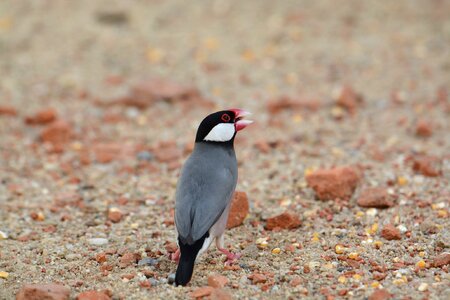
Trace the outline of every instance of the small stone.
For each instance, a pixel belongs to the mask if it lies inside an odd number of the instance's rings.
[[[392,297],[392,295],[387,291],[383,289],[377,289],[369,296],[368,300],[384,300],[391,299]]]
[[[76,299],[79,300],[110,300],[111,298],[108,294],[103,291],[86,291],[79,294]]]
[[[347,200],[351,197],[359,182],[360,178],[359,172],[357,172],[353,167],[340,167],[338,168],[317,170],[306,176],[307,185],[314,190],[318,199],[323,200],[334,200],[338,198],[340,199]]]
[[[343,245],[337,244],[335,247],[335,253],[338,254],[343,254],[345,251],[345,247]]]
[[[89,240],[88,238],[88,243],[92,245],[99,246],[105,245],[109,243],[108,239],[104,238],[90,238]]]
[[[441,165],[441,161],[438,158],[429,156],[419,156],[421,157],[416,157],[413,162],[413,166],[412,167],[414,171],[428,177],[436,177],[442,175]]]
[[[398,229],[391,224],[388,224],[383,228],[381,232],[381,236],[387,240],[399,240],[401,239],[401,235],[399,229]]]
[[[66,121],[60,120],[61,121],[56,121],[47,126],[43,130],[40,134],[41,141],[49,143],[56,147],[64,146],[66,144],[71,140],[73,136],[73,132],[71,127]]]
[[[10,106],[0,106],[0,116],[17,116],[17,111],[14,107]]]
[[[158,264],[158,260],[157,259],[149,258],[151,257],[148,257],[144,258],[138,261],[138,266],[154,266]]]
[[[275,255],[280,254],[281,253],[281,249],[279,248],[276,248],[272,249],[271,253]]]
[[[420,261],[416,263],[416,267],[420,269],[424,269],[426,266],[426,264],[424,260],[420,260]]]
[[[423,120],[419,120],[416,124],[415,133],[417,136],[422,137],[429,137],[433,134],[433,130],[432,126],[429,121]]]
[[[446,265],[450,264],[450,253],[446,252],[435,257],[433,261],[433,266],[436,267],[442,267]]]
[[[242,225],[249,212],[249,205],[247,195],[245,192],[235,191],[233,199],[231,205],[227,223],[227,227],[228,229],[236,227]]]
[[[68,300],[70,296],[70,289],[62,285],[56,284],[26,284],[21,288],[16,296],[16,300],[29,300],[34,299],[39,300],[37,299],[54,300]]]
[[[25,117],[25,123],[31,125],[40,125],[47,124],[52,122],[57,119],[57,114],[55,110],[52,108],[49,108],[42,110],[33,115]]]
[[[95,256],[97,257],[95,258],[98,263],[102,263],[107,261],[106,253],[105,253],[101,252],[103,253],[99,253]]]
[[[264,283],[267,281],[267,277],[266,276],[262,274],[256,273],[257,274],[253,274],[251,278],[253,284]]]
[[[9,273],[4,271],[0,271],[0,278],[5,279],[7,279],[9,277]]]
[[[175,273],[171,273],[173,274],[169,274],[167,279],[169,284],[173,284],[175,281]]]
[[[394,205],[392,201],[391,201],[386,189],[384,188],[376,187],[378,188],[368,188],[362,191],[357,201],[357,204],[362,207],[382,208],[386,208],[390,207]]]
[[[8,239],[8,236],[6,232],[0,231],[0,240],[3,240]]]
[[[150,161],[154,159],[154,155],[148,151],[142,151],[137,154],[137,159],[139,160]]]
[[[136,262],[136,256],[134,253],[128,252],[127,252],[120,258],[120,262],[119,264],[120,268],[125,268],[129,266],[130,266]]]
[[[191,297],[196,298],[200,298],[209,296],[212,292],[213,292],[214,288],[209,286],[203,286],[205,287],[200,287],[196,289],[192,292],[190,294]]]
[[[222,288],[227,285],[227,284],[229,281],[227,277],[221,275],[213,274],[208,277],[208,286],[215,288]]]
[[[422,292],[426,291],[428,288],[428,284],[426,283],[421,283],[418,288],[419,291]]]
[[[267,219],[265,228],[268,230],[281,229],[293,229],[298,228],[301,224],[301,222],[298,216],[294,214],[287,212],[285,212],[280,215],[273,217]]]
[[[108,220],[109,220],[114,223],[116,223],[120,222],[123,216],[122,212],[117,208],[113,208],[115,207],[111,208],[110,208],[108,212]]]
[[[357,107],[361,105],[363,101],[363,97],[355,92],[350,86],[342,86],[336,94],[335,101],[338,106],[343,108],[349,112],[349,113],[354,114],[356,111]]]
[[[300,276],[296,276],[289,282],[291,283],[289,283],[291,287],[295,287],[300,285],[300,283],[301,285],[303,281]]]

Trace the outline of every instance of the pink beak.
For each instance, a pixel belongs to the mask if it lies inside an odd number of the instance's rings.
[[[235,125],[236,131],[239,131],[243,129],[252,123],[254,122],[250,120],[243,120],[243,118],[251,114],[250,112],[240,109],[229,109],[229,110],[234,112],[235,114]]]

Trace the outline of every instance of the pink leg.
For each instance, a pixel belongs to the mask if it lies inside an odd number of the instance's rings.
[[[176,262],[177,263],[179,262],[180,256],[181,252],[180,254],[180,249],[176,249],[178,250],[174,253],[170,254],[170,258],[171,260]]]
[[[233,254],[233,253],[224,248],[218,248],[218,250],[227,256],[227,261],[226,259],[225,265],[229,265],[231,264],[241,257],[241,254],[237,253]]]

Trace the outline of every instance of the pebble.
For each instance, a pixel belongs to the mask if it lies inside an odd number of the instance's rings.
[[[9,273],[4,271],[0,271],[0,278],[7,279],[9,277]]]
[[[6,232],[0,231],[0,240],[3,240],[8,239],[8,236]]]
[[[173,284],[175,281],[175,273],[171,273],[173,274],[169,274],[167,279],[169,284]]]
[[[422,292],[426,291],[428,288],[428,284],[426,283],[421,283],[418,288],[419,291]]]
[[[147,151],[142,151],[137,154],[137,159],[139,160],[150,161],[154,159],[154,155],[151,153]]]
[[[91,245],[99,246],[108,244],[108,239],[104,238],[90,238],[89,240],[88,238],[88,243]]]
[[[147,257],[145,258],[144,258],[138,261],[138,266],[155,266],[158,262],[158,260],[156,259],[151,258]]]

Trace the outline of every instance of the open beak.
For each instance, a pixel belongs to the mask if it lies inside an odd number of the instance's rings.
[[[236,131],[239,131],[243,129],[252,123],[254,122],[250,120],[244,120],[243,118],[251,114],[250,112],[240,109],[230,109],[231,112],[232,110],[235,114],[235,125]]]

